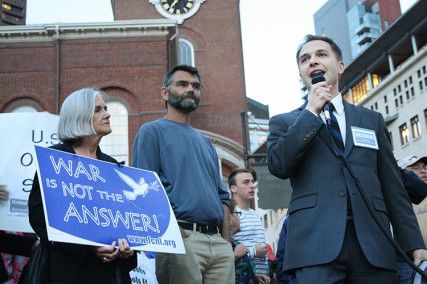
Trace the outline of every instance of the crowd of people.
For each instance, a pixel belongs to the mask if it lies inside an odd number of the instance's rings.
[[[309,92],[307,103],[291,112],[274,116],[270,121],[267,159],[270,172],[279,178],[290,179],[293,190],[290,203],[280,236],[276,259],[266,241],[263,223],[253,208],[256,185],[255,173],[247,169],[237,169],[228,176],[228,189],[223,182],[217,154],[210,140],[190,125],[190,114],[197,109],[201,99],[202,83],[198,69],[185,65],[175,66],[165,74],[160,94],[166,105],[166,117],[143,124],[139,129],[133,145],[131,166],[157,173],[165,189],[177,221],[185,249],[185,254],[156,253],[156,275],[159,283],[234,283],[239,284],[262,283],[410,283],[414,277],[414,271],[395,251],[385,234],[390,235],[417,265],[427,258],[427,251],[411,205],[420,203],[427,195],[426,157],[408,156],[396,162],[391,149],[387,130],[383,118],[379,113],[347,103],[339,92],[339,79],[344,70],[341,49],[328,37],[308,35],[298,49],[296,55],[299,73]],[[100,247],[49,241],[46,226],[40,186],[36,172],[28,203],[30,223],[36,235],[11,232],[0,232],[0,247],[2,259],[0,283],[132,283],[128,273],[138,265],[136,253],[129,245],[124,236],[107,246]],[[74,92],[65,99],[61,107],[58,130],[59,144],[51,147],[60,151],[118,164],[115,159],[100,150],[99,144],[102,138],[111,133],[110,118],[106,103],[106,95],[100,90],[86,88]],[[8,190],[0,185],[0,200],[8,200]],[[27,264],[29,255],[38,260]],[[380,226],[386,228],[384,233],[380,230]]]

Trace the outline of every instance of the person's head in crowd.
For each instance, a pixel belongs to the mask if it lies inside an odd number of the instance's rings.
[[[398,161],[398,164],[400,168],[408,170],[413,172],[417,175],[425,182],[427,182],[427,173],[426,169],[427,161],[427,157],[419,157],[414,155],[410,155],[403,158]]]
[[[58,129],[58,134],[60,141],[74,145],[79,144],[84,137],[98,136],[99,141],[102,137],[111,133],[110,118],[105,101],[106,95],[100,90],[89,88],[84,88],[69,95],[64,101],[61,108]]]
[[[338,89],[338,82],[339,78],[344,71],[344,63],[342,57],[342,52],[338,45],[330,38],[322,36],[308,34],[304,38],[303,42],[298,46],[296,54],[296,58],[301,78],[307,87],[311,88],[312,75],[316,72],[321,72],[325,78],[328,85],[332,85],[334,89]]]
[[[244,169],[239,169],[230,174],[228,181],[229,188],[232,194],[233,198],[240,208],[242,202],[243,203],[248,204],[254,199],[255,195],[255,182],[254,177],[251,171]]]
[[[162,98],[163,98],[167,107],[171,107],[182,113],[188,114],[197,109],[199,104],[202,86],[199,71],[194,67],[186,65],[177,65],[165,74],[161,91]]]

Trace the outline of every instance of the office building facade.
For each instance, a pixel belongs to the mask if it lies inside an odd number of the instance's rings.
[[[346,100],[352,103],[363,106],[381,113],[385,119],[395,157],[397,160],[410,155],[427,156],[427,18],[424,13],[427,9],[427,1],[418,1],[348,66],[341,78],[341,92]],[[427,243],[427,198],[419,204],[413,206],[425,242]]]
[[[342,48],[344,64],[348,64],[373,42],[384,31],[400,16],[400,4],[399,0],[366,0],[362,1],[354,0],[329,0],[314,14],[315,34],[331,37]]]
[[[26,15],[26,0],[0,0],[1,6],[1,17],[0,26],[3,25],[25,25]]]

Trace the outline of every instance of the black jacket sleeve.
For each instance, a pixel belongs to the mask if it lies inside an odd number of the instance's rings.
[[[29,257],[31,253],[37,239],[34,236],[34,238],[26,236],[18,235],[7,233],[3,231],[0,231],[0,252],[15,255],[19,255]]]
[[[401,174],[403,183],[412,203],[417,204],[421,203],[425,198],[427,195],[427,183],[426,183],[422,180],[414,173],[410,171],[405,170],[401,170]]]

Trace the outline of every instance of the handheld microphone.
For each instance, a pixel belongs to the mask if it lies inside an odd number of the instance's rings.
[[[321,82],[326,81],[324,74],[322,71],[315,71],[311,76],[311,81],[312,85]],[[325,103],[323,107],[323,109],[326,121],[329,126],[331,123],[331,119],[329,107],[329,103]]]

